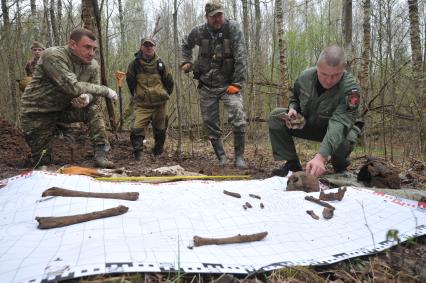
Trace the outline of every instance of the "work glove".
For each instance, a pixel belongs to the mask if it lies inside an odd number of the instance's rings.
[[[234,85],[229,85],[226,90],[227,93],[230,94],[238,94],[240,91],[240,87],[238,87]]]
[[[108,98],[114,101],[117,101],[118,97],[118,96],[116,92],[117,91],[115,91],[110,88],[108,88],[108,92],[106,96]]]
[[[85,107],[92,101],[93,97],[91,94],[84,93],[77,97],[71,100],[71,105],[76,108],[83,108]]]
[[[183,65],[182,63],[181,70],[186,73],[187,73],[191,71],[192,65],[191,63],[184,63]]]

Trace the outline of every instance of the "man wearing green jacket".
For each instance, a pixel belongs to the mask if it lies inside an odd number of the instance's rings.
[[[157,54],[155,50],[156,45],[154,40],[150,38],[142,38],[140,49],[135,55],[135,59],[129,64],[126,76],[126,80],[131,94],[135,118],[131,131],[130,138],[133,148],[133,153],[136,160],[140,161],[142,157],[143,145],[146,129],[151,122],[155,143],[153,150],[153,155],[159,155],[163,153],[167,127],[166,123],[167,113],[167,102],[173,91],[174,85],[174,81],[169,69]]]
[[[51,143],[54,135],[54,131],[56,123],[64,123],[83,122],[88,125],[90,138],[94,148],[95,165],[99,167],[113,167],[113,163],[106,158],[106,153],[109,148],[105,127],[100,104],[100,97],[106,97],[112,100],[117,100],[117,93],[108,87],[100,85],[100,73],[99,66],[94,57],[97,47],[96,36],[90,31],[79,27],[71,32],[67,46],[52,47],[45,50],[40,58],[33,74],[33,78],[26,88],[21,99],[21,127],[25,135],[26,140],[31,149],[34,164],[41,165],[52,163]]]
[[[301,171],[302,167],[296,152],[293,137],[321,142],[318,152],[306,165],[306,172],[316,176],[321,176],[325,171],[325,163],[330,160],[336,172],[343,172],[350,163],[348,158],[358,140],[363,124],[358,111],[360,98],[359,89],[354,77],[345,70],[346,62],[344,51],[341,47],[333,45],[324,49],[319,56],[316,68],[309,68],[301,73],[294,84],[294,94],[290,99],[288,108],[277,108],[271,113],[269,123],[269,131],[273,153],[275,160],[286,160],[287,162],[282,166],[273,170],[273,175],[286,176],[289,171]]]

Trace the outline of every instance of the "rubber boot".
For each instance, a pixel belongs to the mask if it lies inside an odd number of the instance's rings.
[[[137,161],[141,161],[142,160],[143,144],[144,137],[143,133],[143,129],[132,129],[130,136],[131,143],[133,148],[133,153],[134,157]]]
[[[164,150],[164,145],[166,137],[166,131],[165,129],[161,130],[153,129],[153,131],[155,143],[153,150],[153,154],[156,156],[162,154]]]
[[[94,149],[95,149],[94,155],[95,165],[96,167],[105,168],[113,168],[115,167],[113,162],[109,161],[106,156],[107,156],[104,143],[100,145],[95,145]]]
[[[234,163],[236,167],[241,169],[245,169],[248,167],[247,166],[244,159],[245,143],[245,133],[243,132],[237,132],[239,133],[234,133],[234,147],[235,157],[235,161]]]
[[[297,159],[295,160],[288,160],[285,164],[280,167],[273,169],[272,172],[273,175],[276,176],[286,177],[288,175],[289,171],[295,172],[302,171],[302,167],[299,160]]]
[[[224,166],[225,165],[227,161],[227,157],[224,150],[223,144],[221,139],[212,139],[210,140],[213,147],[215,153],[219,161],[219,165],[222,166]]]

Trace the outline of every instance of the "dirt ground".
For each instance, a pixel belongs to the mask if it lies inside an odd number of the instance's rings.
[[[378,254],[366,257],[347,260],[331,265],[320,267],[294,267],[266,273],[258,274],[246,279],[231,277],[221,282],[290,282],[372,282],[426,282],[426,237],[423,236]],[[166,142],[165,152],[161,156],[155,157],[150,153],[153,143],[152,136],[148,136],[144,149],[143,161],[135,161],[132,156],[129,138],[129,132],[120,132],[116,134],[110,133],[109,138],[111,145],[109,159],[115,162],[117,168],[124,168],[130,176],[154,175],[152,169],[164,166],[180,165],[188,171],[210,175],[237,175],[245,174],[250,175],[254,178],[262,178],[271,177],[270,171],[280,163],[273,161],[271,151],[268,145],[256,146],[252,144],[247,144],[245,157],[248,164],[248,169],[238,170],[233,165],[232,137],[225,141],[225,147],[229,157],[228,165],[223,168],[217,165],[217,161],[213,151],[208,141],[196,140],[186,140],[182,147],[182,152],[179,156],[175,151],[177,141],[170,136]],[[11,177],[32,169],[30,162],[30,151],[26,143],[22,132],[7,121],[0,119],[0,179]],[[61,136],[56,137],[53,144],[54,163],[44,170],[55,171],[63,166],[72,165],[93,167],[93,151],[89,141],[87,129],[83,128],[73,128],[74,143],[70,143]],[[217,281],[219,276],[203,276],[191,275],[179,276],[167,274],[136,274],[80,279],[72,282],[186,282],[206,282]],[[361,159],[355,159],[349,170],[354,171],[359,170]],[[423,175],[414,179],[411,183],[419,185],[419,179],[426,180],[424,168],[420,168]],[[314,152],[301,156],[302,161],[307,161]]]

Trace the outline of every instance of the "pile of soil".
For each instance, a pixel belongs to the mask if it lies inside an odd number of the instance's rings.
[[[23,133],[18,129],[11,123],[3,119],[0,119],[0,168],[4,166],[11,167],[22,167],[28,164],[31,155],[30,150],[25,140]]]

